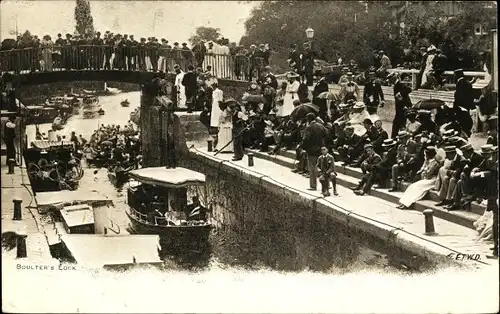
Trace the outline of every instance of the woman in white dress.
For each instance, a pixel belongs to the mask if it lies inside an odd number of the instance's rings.
[[[285,94],[283,98],[283,105],[278,107],[277,116],[282,117],[289,116],[294,109],[294,100],[298,100],[298,91],[300,84],[297,79],[300,75],[293,73],[289,73],[287,76],[288,83],[287,85]]]
[[[212,104],[210,120],[210,126],[214,128],[219,128],[220,118],[222,111],[220,107],[220,105],[223,101],[223,94],[222,90],[220,90],[217,83],[213,83],[212,86],[213,91],[212,94]]]
[[[435,46],[431,45],[428,49],[428,55],[426,59],[426,66],[423,73],[421,81],[421,85],[424,86],[427,82],[428,84],[428,78],[429,74],[433,71],[433,60],[435,56],[436,48]]]
[[[42,71],[52,71],[53,67],[52,52],[53,54],[53,43],[49,35],[45,35],[43,38],[42,42],[40,43],[42,50],[42,58],[41,67]]]
[[[231,109],[226,101],[221,107],[222,111],[220,117],[220,121],[219,126],[217,146],[220,148],[220,153],[233,153],[233,145],[227,143],[230,143],[232,139],[232,125],[233,127],[232,118],[232,114]]]
[[[397,207],[400,209],[408,209],[411,205],[417,201],[422,199],[435,185],[439,169],[441,165],[439,161],[436,160],[436,147],[427,147],[425,150],[425,159],[424,163],[422,167],[416,174],[421,176],[421,180],[411,184],[404,193],[399,201],[400,205]]]
[[[178,65],[177,64],[174,68],[174,69],[176,73],[175,81],[175,85],[177,92],[177,107],[180,108],[187,108],[186,105],[185,88],[183,84],[182,83],[183,78],[185,73],[182,71]]]

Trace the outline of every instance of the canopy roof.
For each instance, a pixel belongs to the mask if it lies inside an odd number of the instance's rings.
[[[129,172],[129,176],[134,179],[143,183],[153,185],[161,186],[169,188],[175,188],[193,185],[203,185],[205,182],[205,175],[188,169],[179,167],[167,169],[166,167],[151,167],[149,168],[145,168],[134,170]]]
[[[91,207],[85,204],[80,205],[66,206],[60,211],[62,216],[68,227],[72,228],[70,227],[85,225],[94,224],[94,216],[93,211]]]
[[[35,140],[37,141],[32,141],[31,146],[34,148],[47,150],[47,149],[68,148],[73,148],[73,142],[69,141],[55,141],[39,140]]]

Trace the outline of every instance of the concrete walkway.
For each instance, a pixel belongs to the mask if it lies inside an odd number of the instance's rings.
[[[43,262],[50,263],[55,262],[50,253],[50,249],[45,236],[36,206],[36,201],[32,193],[30,183],[25,168],[16,167],[14,174],[8,174],[8,170],[5,164],[5,156],[1,157],[1,197],[1,207],[2,217],[1,222],[2,230],[2,234],[9,232],[24,232],[27,236],[27,257],[22,261],[35,262]],[[22,200],[22,220],[13,220],[13,200],[17,198]],[[9,251],[2,250],[2,257],[16,258],[16,249]]]
[[[411,237],[421,245],[437,245],[448,251],[466,254],[479,254],[482,263],[498,266],[498,260],[487,259],[487,255],[491,255],[492,242],[476,242],[478,235],[475,230],[435,217],[434,222],[437,236],[428,236],[424,235],[425,228],[424,223],[424,217],[422,213],[414,210],[398,210],[393,203],[371,196],[360,197],[353,194],[351,190],[338,185],[339,196],[326,197],[322,202],[336,205],[342,207],[343,209],[392,226],[403,230],[417,237]],[[219,154],[215,158],[226,160],[230,163],[250,170],[258,175],[265,175],[278,183],[314,197],[321,197],[320,191],[308,191],[308,180],[302,176],[291,172],[288,168],[266,160],[254,158],[254,167],[248,167],[248,159],[246,155],[242,161],[231,162],[232,154]],[[205,147],[198,147],[192,152],[199,152],[213,156],[215,153],[208,153]]]

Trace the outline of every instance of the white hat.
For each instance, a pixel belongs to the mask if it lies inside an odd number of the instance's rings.
[[[363,109],[365,108],[365,104],[362,102],[358,102],[360,101],[356,102],[352,108],[355,109]]]
[[[429,46],[427,50],[428,52],[433,51],[437,50],[435,49],[437,48],[433,45],[432,45],[430,46]]]

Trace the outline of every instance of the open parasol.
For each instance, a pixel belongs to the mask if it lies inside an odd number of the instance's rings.
[[[110,141],[108,140],[104,140],[106,141],[101,142],[101,145],[107,146],[111,146],[114,144]]]
[[[331,91],[327,91],[319,94],[316,98],[321,99],[327,99],[332,101],[336,101],[341,99],[340,98],[338,94],[330,92]]]
[[[427,100],[422,100],[416,103],[413,107],[415,109],[436,109],[446,105],[446,104],[443,100],[437,99],[425,99]]]
[[[318,114],[319,110],[319,108],[311,103],[303,103],[305,104],[301,104],[294,108],[294,109],[290,115],[292,121],[296,121],[305,118],[308,113],[313,113]]]

